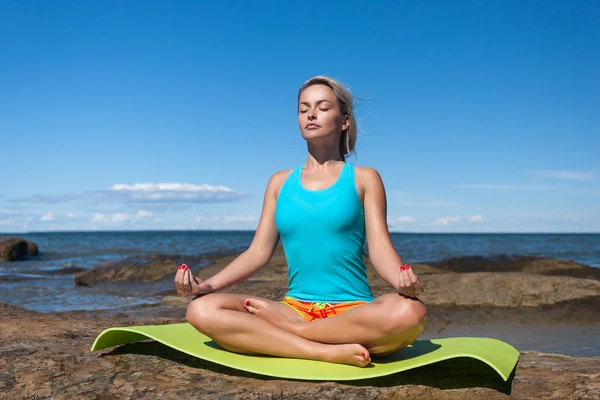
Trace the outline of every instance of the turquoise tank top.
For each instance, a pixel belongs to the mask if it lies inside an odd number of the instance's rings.
[[[275,222],[280,235],[288,265],[289,278],[287,295],[301,301],[313,302],[336,303],[352,301],[370,301],[374,299],[367,281],[366,266],[363,260],[363,249],[365,238],[365,223],[364,212],[355,184],[353,165],[345,163],[337,180],[333,185],[322,190],[307,190],[301,183],[302,166],[295,168],[289,175],[282,186],[277,200]]]

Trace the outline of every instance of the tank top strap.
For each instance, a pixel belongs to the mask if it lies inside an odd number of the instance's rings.
[[[342,170],[339,178],[339,182],[338,186],[346,188],[350,186],[354,187],[355,183],[355,179],[354,177],[355,173],[353,164],[345,163]]]

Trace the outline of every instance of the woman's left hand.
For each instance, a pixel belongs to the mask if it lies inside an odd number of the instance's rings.
[[[413,271],[409,264],[407,264],[399,267],[399,277],[397,289],[398,293],[408,297],[415,297],[423,293],[423,288],[419,279]]]

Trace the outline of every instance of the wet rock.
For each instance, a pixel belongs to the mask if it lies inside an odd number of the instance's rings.
[[[73,266],[70,266],[58,269],[49,271],[40,271],[40,273],[48,273],[54,275],[66,275],[79,273],[85,271],[86,271],[86,269],[81,267]]]
[[[478,272],[480,273],[468,273],[428,276],[421,278],[426,291],[420,297],[426,304],[447,305],[487,305],[499,307],[533,307],[554,304],[562,302],[590,298],[600,299],[600,281],[592,279],[582,279],[563,276],[544,276],[512,272],[508,273]]]
[[[158,281],[168,276],[173,276],[179,266],[184,260],[181,256],[155,255],[148,256],[134,256],[123,260],[107,262],[91,269],[86,271],[80,272],[75,275],[75,281],[77,285],[91,286],[98,283],[111,281],[140,282],[151,282]],[[190,263],[198,261],[187,256],[185,261]]]
[[[557,275],[600,280],[600,269],[573,262],[568,260],[561,260],[527,256],[517,256],[500,255],[492,257],[468,256],[449,258],[445,259],[440,262],[429,263],[431,266],[448,271],[468,273],[473,272],[520,272],[539,275]]]
[[[37,245],[29,240],[12,237],[2,237],[0,240],[0,261],[9,261],[24,260],[28,256],[38,256],[39,254]]]
[[[20,275],[4,275],[0,276],[0,282],[16,282],[23,281],[29,279],[28,277]]]

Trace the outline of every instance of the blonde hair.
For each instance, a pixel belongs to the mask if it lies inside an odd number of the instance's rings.
[[[334,93],[341,111],[342,115],[347,116],[349,123],[348,129],[342,131],[339,146],[340,157],[344,159],[354,151],[355,145],[357,138],[357,129],[356,122],[353,110],[354,106],[354,99],[349,89],[335,79],[325,76],[315,76],[304,82],[300,88],[298,94],[298,102],[303,91],[310,86],[320,84],[329,87]]]

